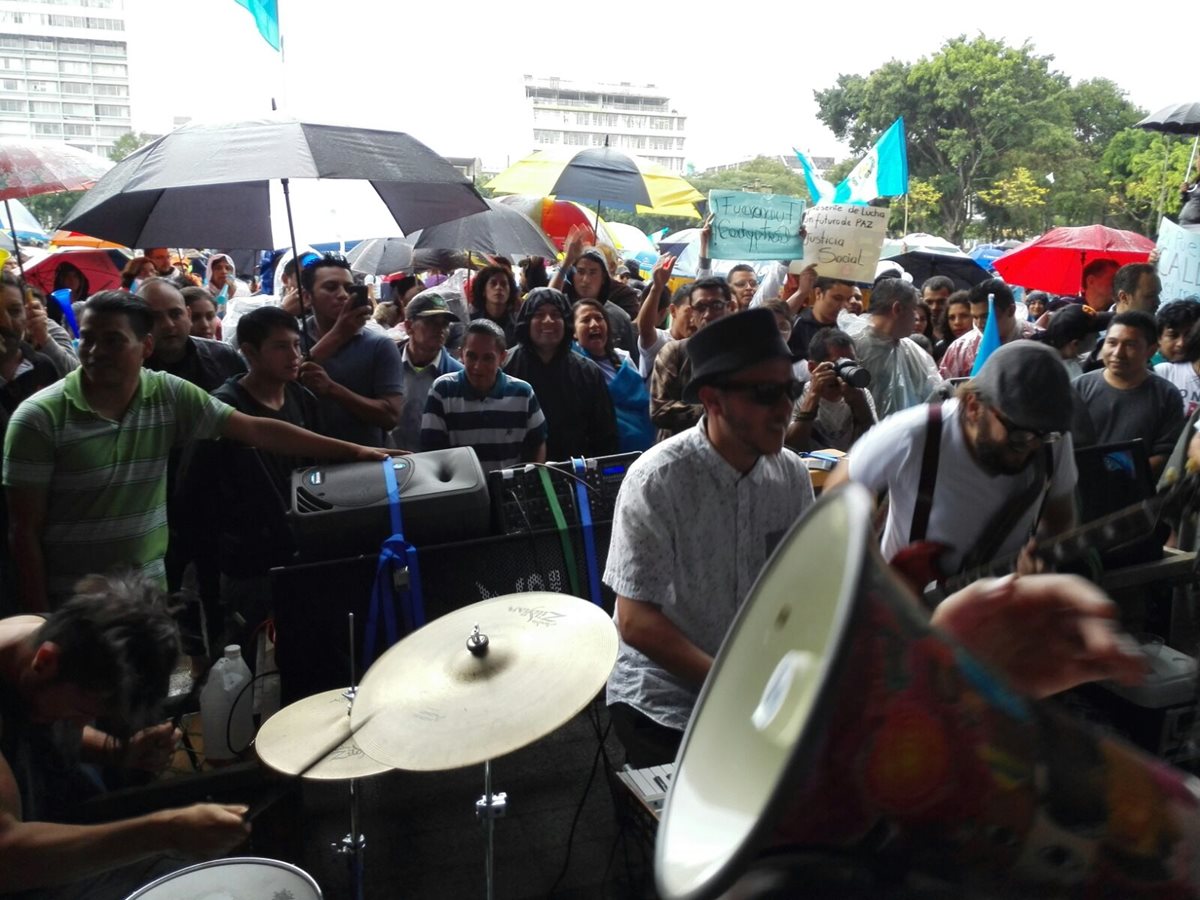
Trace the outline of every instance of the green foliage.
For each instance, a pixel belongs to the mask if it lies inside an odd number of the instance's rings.
[[[82,191],[46,193],[33,196],[22,200],[25,205],[44,227],[48,233],[56,228],[75,204],[84,195]]]
[[[807,186],[802,174],[793,170],[776,158],[760,156],[735,169],[729,169],[709,174],[696,175],[688,179],[697,190],[706,195],[712,189],[740,190],[802,197],[808,198]]]
[[[115,162],[119,162],[146,144],[156,139],[159,136],[143,132],[131,132],[120,136],[114,143],[108,154],[109,158]]]
[[[1006,227],[993,237],[1022,238],[1040,233],[1042,229],[1042,212],[1046,206],[1050,188],[1039,181],[1027,167],[1019,166],[1008,175],[996,180],[991,188],[978,190],[979,200],[994,212],[1001,215]]]
[[[1014,207],[982,203],[982,232],[1011,227],[1039,231],[1045,224],[1084,224],[1101,219],[1107,210],[1108,185],[1100,161],[1110,143],[1141,115],[1114,82],[1097,78],[1072,86],[1066,75],[1051,68],[1052,57],[1037,54],[1029,42],[1017,48],[981,35],[972,39],[962,36],[947,41],[936,53],[912,63],[890,60],[868,75],[839,75],[833,86],[815,93],[821,120],[840,138],[849,142],[857,158],[867,150],[898,115],[905,117],[910,175],[940,193],[940,221],[929,228],[959,243],[972,224],[970,213],[980,190],[995,189],[995,183],[1025,167],[1034,183],[1049,173],[1056,175],[1042,208],[1024,207],[1013,222]]]
[[[1154,233],[1161,216],[1177,214],[1181,207],[1180,187],[1186,178],[1186,170],[1192,147],[1192,139],[1133,129],[1128,129],[1113,136],[1101,160],[1101,166],[1107,181],[1109,209],[1127,226],[1146,233]]]

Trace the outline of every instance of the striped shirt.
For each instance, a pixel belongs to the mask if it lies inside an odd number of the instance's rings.
[[[532,388],[528,383],[499,371],[496,382],[488,395],[481,394],[472,387],[464,371],[440,376],[431,386],[423,414],[421,430],[421,449],[425,451],[465,446],[473,447],[485,472],[511,467],[531,458],[546,438],[545,418]]]
[[[138,389],[119,423],[93,413],[83,393],[80,369],[23,402],[14,412],[5,437],[3,482],[6,487],[38,488],[46,491],[46,516],[42,542],[49,600],[53,608],[70,596],[75,582],[82,576],[128,566],[166,586],[164,559],[167,546],[166,475],[170,449],[193,440],[218,437],[233,409],[190,383],[167,373],[142,369]]]

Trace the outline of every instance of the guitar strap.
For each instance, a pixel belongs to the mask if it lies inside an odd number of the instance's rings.
[[[936,485],[942,427],[942,403],[936,402],[928,405],[928,418],[918,487],[909,534],[909,543],[915,543],[925,540],[931,512],[934,490]]]
[[[983,566],[992,561],[1000,547],[1024,514],[1039,497],[1043,498],[1033,522],[1031,532],[1037,528],[1044,499],[1050,488],[1053,472],[1053,456],[1051,444],[1043,445],[1044,452],[1036,457],[1037,476],[1021,492],[1013,496],[991,519],[974,547],[964,556],[961,571],[969,571]]]

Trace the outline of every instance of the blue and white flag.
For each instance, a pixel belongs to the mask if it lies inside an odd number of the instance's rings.
[[[908,171],[905,132],[903,118],[898,118],[883,135],[875,145],[836,188],[832,202],[846,204],[865,204],[878,197],[888,197],[904,195],[908,190]]]
[[[814,205],[830,202],[834,192],[834,186],[828,181],[817,175],[811,163],[803,153],[793,147],[796,155],[803,169],[806,184]]]
[[[997,320],[994,309],[994,295],[988,294],[988,319],[978,345],[975,360],[969,376],[973,378],[977,376],[992,353],[1000,347],[1002,343]]]
[[[281,44],[278,9],[278,0],[234,0],[240,5],[250,11],[254,18],[258,31],[271,47],[277,51],[281,49]]]

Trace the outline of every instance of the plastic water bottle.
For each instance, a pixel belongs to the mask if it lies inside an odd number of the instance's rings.
[[[229,287],[226,283],[214,299],[214,304],[217,309],[217,314],[219,318],[224,318],[226,311],[227,302],[229,294]]]
[[[251,690],[244,690],[253,678],[237,644],[224,647],[224,656],[213,665],[201,694],[201,721],[205,755],[207,760],[216,762],[232,760],[248,747],[253,736],[253,696]]]

